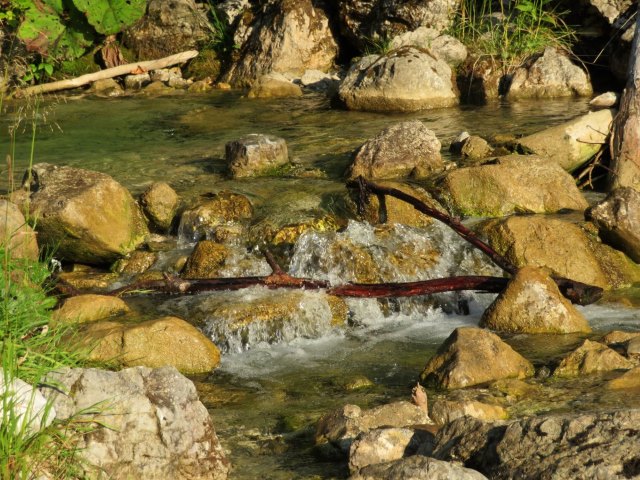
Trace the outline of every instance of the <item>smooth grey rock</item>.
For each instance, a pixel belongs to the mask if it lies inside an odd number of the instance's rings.
[[[125,76],[124,80],[125,90],[140,90],[151,82],[151,79],[149,73],[144,73],[140,74],[134,74]]]
[[[361,175],[367,178],[390,178],[407,176],[422,177],[441,170],[445,167],[440,154],[441,144],[434,132],[430,130],[419,120],[413,120],[394,124],[384,129],[373,138],[360,147],[349,170],[348,177],[355,178]]]
[[[587,210],[586,215],[587,219],[591,220],[598,226],[601,237],[613,246],[620,249],[636,262],[640,264],[640,193],[631,187],[623,187],[615,190],[608,195],[606,199]]]
[[[78,452],[85,461],[84,467],[90,477],[103,478],[102,475],[114,480],[123,480],[133,478],[163,480],[192,480],[199,479],[222,480],[227,478],[229,465],[217,437],[208,411],[199,400],[194,384],[172,367],[153,369],[137,367],[115,372],[93,369],[66,369],[49,375],[47,382],[56,382],[57,389],[42,387],[43,394],[52,401],[58,413],[57,418],[64,419],[77,415],[84,420],[93,421],[96,427],[78,438]]]
[[[357,473],[348,478],[350,480],[487,480],[486,477],[477,471],[462,467],[457,464],[419,455],[409,457],[387,463],[373,465],[363,468]]]
[[[453,67],[460,65],[466,60],[468,53],[467,49],[463,43],[451,36],[446,34],[441,34],[436,29],[425,27],[419,27],[418,29],[398,35],[390,42],[390,47],[394,49],[407,46],[412,46],[427,50]]]
[[[508,422],[486,423],[467,417],[456,420],[438,432],[433,456],[441,460],[461,462],[468,467],[476,469],[491,479],[532,479],[552,478],[556,480],[573,480],[577,478],[602,479],[636,478],[640,473],[640,435],[637,427],[640,422],[640,410],[623,410],[619,411],[584,414],[557,414],[526,418]]]
[[[529,66],[517,69],[512,79],[507,95],[508,99],[577,96],[592,96],[593,90],[589,78],[583,69],[575,65],[565,56],[552,47],[547,47],[542,56],[533,61]]]
[[[19,378],[7,378],[8,374],[0,367],[0,428],[5,418],[10,422],[15,422],[14,426],[7,426],[8,431],[22,431],[33,434],[50,425],[56,417],[56,410],[38,390]]]
[[[458,103],[458,98],[451,80],[451,69],[447,63],[422,50],[412,47],[402,47],[382,56],[369,54],[353,64],[339,88],[339,96],[345,103],[348,109],[355,110],[400,112],[452,106]]]
[[[589,105],[596,108],[608,108],[617,107],[619,100],[619,95],[615,92],[610,91],[599,95],[590,100]]]
[[[237,178],[259,176],[269,170],[286,165],[289,161],[287,145],[285,140],[279,137],[260,134],[249,134],[239,139],[227,143],[225,147],[225,157],[228,164],[232,177]]]

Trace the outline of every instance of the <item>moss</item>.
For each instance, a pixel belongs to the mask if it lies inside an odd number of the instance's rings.
[[[221,68],[221,61],[217,52],[211,49],[203,49],[197,57],[188,64],[185,73],[185,78],[191,78],[194,80],[200,80],[207,77],[216,78],[219,76]]]
[[[53,77],[57,80],[65,78],[72,78],[87,74],[96,72],[100,70],[100,66],[96,63],[92,54],[88,54],[77,59],[64,61],[55,69]]]

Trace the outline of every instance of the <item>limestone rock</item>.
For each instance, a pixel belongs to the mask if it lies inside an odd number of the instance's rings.
[[[15,259],[20,259],[37,260],[39,256],[38,244],[34,230],[27,224],[24,216],[16,204],[0,198],[0,246]]]
[[[272,72],[267,74],[260,76],[252,86],[247,95],[248,98],[272,98],[295,97],[302,96],[302,89],[297,85],[288,80],[286,77],[278,73]]]
[[[460,149],[461,155],[466,159],[477,161],[485,159],[492,155],[493,149],[487,141],[481,137],[473,135],[467,138],[463,143]]]
[[[458,419],[446,426],[438,432],[433,456],[438,459],[460,462],[481,472],[491,478],[533,479],[552,478],[559,480],[573,480],[578,476],[582,478],[623,478],[628,474],[635,476],[637,472],[636,460],[640,445],[640,437],[637,433],[637,426],[640,421],[640,410],[624,410],[620,411],[582,414],[559,414],[535,416],[507,422],[486,423],[467,417]]]
[[[176,192],[165,182],[153,182],[140,197],[140,202],[144,212],[151,221],[156,226],[162,231],[168,231],[170,228],[178,207],[179,202],[179,198]]]
[[[84,345],[93,347],[90,353],[90,359],[101,361],[117,361],[128,367],[134,366],[160,367],[170,365],[187,374],[208,373],[218,365],[220,358],[220,351],[209,339],[193,326],[180,318],[172,317],[163,317],[158,319],[150,320],[136,324],[123,324],[116,322],[100,322],[92,324],[82,332],[81,341]]]
[[[250,243],[259,244],[263,242],[273,246],[288,245],[294,245],[300,236],[306,232],[314,231],[319,232],[329,232],[336,231],[340,228],[340,224],[335,216],[317,211],[278,211],[264,216],[257,222],[251,225],[249,233]]]
[[[112,271],[127,274],[139,274],[144,272],[151,268],[158,258],[158,253],[147,251],[136,250],[126,257],[119,260],[112,266]]]
[[[107,79],[102,79],[92,83],[89,92],[94,94],[100,97],[118,97],[124,95],[124,90],[120,84],[113,78]]]
[[[408,176],[421,177],[441,170],[445,167],[440,154],[441,144],[434,132],[430,130],[419,120],[414,120],[394,124],[386,128],[359,148],[349,169],[348,178],[352,179],[361,175],[367,178],[388,178]]]
[[[612,346],[618,344],[624,344],[633,338],[640,337],[640,332],[632,332],[620,331],[614,330],[609,332],[605,335],[604,335],[600,341],[608,346]]]
[[[412,46],[427,50],[437,57],[443,60],[453,68],[463,63],[466,59],[468,54],[467,49],[460,41],[446,34],[441,34],[438,30],[422,26],[414,30],[403,33],[393,38],[390,44],[390,48],[395,49],[408,46]]]
[[[148,232],[143,216],[129,192],[111,177],[102,173],[69,167],[41,163],[33,166],[31,174],[26,176],[25,182],[30,182],[31,199],[31,211],[37,219],[36,227],[40,242],[55,249],[57,258],[91,264],[110,263],[132,251],[143,242]]]
[[[112,296],[88,294],[71,297],[65,300],[61,307],[54,311],[52,315],[52,321],[58,324],[85,323],[103,319],[128,313],[130,309],[124,301],[120,298]]]
[[[269,171],[288,164],[289,160],[288,152],[286,141],[282,138],[259,134],[249,134],[237,140],[228,142],[225,147],[225,157],[228,164],[232,177],[237,178],[259,176]]]
[[[139,74],[126,75],[124,79],[125,90],[140,90],[152,82],[149,73],[143,73]]]
[[[508,417],[507,411],[499,405],[484,403],[477,400],[456,400],[440,399],[433,402],[430,412],[430,416],[435,423],[439,425],[444,425],[464,416],[470,416],[484,421],[503,420]]]
[[[550,278],[546,272],[536,267],[522,267],[509,282],[506,288],[484,313],[480,321],[480,326],[501,332],[524,333],[565,333],[582,332],[587,333],[591,331],[588,322],[584,317],[560,292],[555,282]]]
[[[318,421],[315,437],[316,444],[330,442],[336,445],[345,452],[349,451],[352,442],[360,433],[367,432],[380,427],[395,427],[399,428],[433,423],[423,409],[409,402],[399,401],[366,410],[362,409],[356,405],[345,405],[325,415]]]
[[[278,0],[264,4],[254,17],[249,36],[240,48],[239,59],[223,77],[223,81],[240,86],[246,86],[251,84],[262,75],[273,72],[302,74],[307,69],[326,71],[332,67],[337,54],[337,45],[329,27],[329,20],[324,10],[310,0],[293,1],[289,0]]]
[[[99,271],[73,271],[71,272],[62,272],[58,273],[58,278],[59,278],[73,287],[79,290],[88,290],[99,291],[106,290],[110,288],[115,288],[114,285],[119,279],[119,275],[117,273],[109,272],[107,273]]]
[[[432,29],[437,33],[444,31],[452,25],[454,14],[458,9],[460,4],[460,0],[433,0],[426,2],[411,0],[347,0],[339,3],[339,23],[341,32],[354,47],[362,51],[371,47],[371,39],[389,38],[424,27]]]
[[[162,0],[149,0],[146,15],[138,22],[124,33],[124,41],[126,46],[132,49],[138,60],[151,60],[161,58],[182,51],[197,48],[199,43],[208,39],[211,27],[208,22],[205,15],[197,6],[194,0],[173,0],[169,2]]]
[[[617,378],[614,379],[607,382],[606,388],[613,390],[626,389],[636,389],[640,388],[640,366],[631,369],[627,371]]]
[[[594,222],[599,229],[601,237],[615,247],[622,250],[637,263],[640,263],[640,193],[631,187],[623,187],[615,190],[608,195],[606,199],[587,210],[586,217]]]
[[[564,358],[554,371],[553,375],[557,377],[566,377],[575,376],[618,369],[629,369],[633,367],[633,363],[620,355],[612,349],[601,343],[585,340],[583,344],[577,349]]]
[[[182,214],[179,227],[179,237],[191,242],[213,235],[218,228],[224,227],[245,222],[253,216],[253,208],[251,202],[246,196],[226,191],[222,191],[186,210]]]
[[[616,110],[605,109],[595,112],[590,112],[560,125],[549,128],[517,140],[516,144],[521,149],[555,161],[563,168],[568,171],[572,171],[584,164],[600,151],[602,144],[606,144]]]
[[[412,111],[457,105],[458,98],[451,80],[451,69],[447,63],[415,47],[403,47],[384,55],[368,55],[353,64],[339,88],[339,96],[350,110],[394,112]]]
[[[55,407],[49,405],[45,397],[38,390],[19,378],[11,378],[9,373],[0,368],[0,404],[0,426],[7,431],[23,432],[27,434],[34,434],[50,425],[56,417]],[[11,422],[11,425],[4,426],[3,422]]]
[[[540,98],[574,96],[591,96],[593,91],[590,81],[585,71],[571,62],[566,56],[553,47],[547,47],[542,56],[536,59],[527,67],[518,68],[512,78],[507,96],[509,99],[524,98]]]
[[[415,455],[391,462],[373,465],[363,468],[357,473],[348,478],[351,480],[464,480],[486,480],[485,476],[474,470],[460,466],[456,463],[451,463],[420,455]]]
[[[589,105],[594,108],[608,108],[617,107],[619,100],[619,96],[616,92],[610,91],[599,95],[590,100]]]
[[[640,272],[637,265],[588,236],[582,228],[569,222],[558,219],[548,219],[540,216],[514,217],[491,221],[480,226],[478,230],[487,238],[490,245],[513,264],[520,267],[528,265],[548,268],[556,275],[608,289],[638,281]]]
[[[429,432],[405,428],[377,428],[360,434],[351,445],[349,456],[349,469],[352,474],[369,465],[384,463],[400,459],[413,454],[417,451],[419,446],[431,435]]]
[[[93,369],[66,369],[49,375],[47,385],[56,384],[58,388],[42,388],[45,395],[52,400],[58,414],[57,418],[61,420],[76,416],[95,426],[83,435],[76,437],[79,455],[87,462],[81,464],[90,478],[100,478],[105,475],[114,480],[137,478],[164,480],[226,479],[230,466],[217,437],[208,411],[199,400],[194,384],[171,367],[153,369],[138,367],[115,372]]]
[[[533,156],[507,155],[478,166],[455,169],[447,172],[438,187],[438,191],[441,201],[457,213],[472,216],[501,216],[513,213],[552,213],[563,209],[584,210],[588,204],[576,186],[573,178],[558,165],[544,158]]]
[[[228,248],[221,244],[208,240],[200,240],[189,257],[181,275],[186,278],[215,278],[220,276],[219,272],[221,267],[223,267],[226,259],[229,254]]]
[[[522,378],[533,375],[534,371],[532,364],[505,343],[496,335],[486,330],[469,327],[461,327],[456,329],[440,347],[436,353],[429,361],[421,374],[422,381],[434,384],[440,388],[452,389],[470,386],[504,378]]]

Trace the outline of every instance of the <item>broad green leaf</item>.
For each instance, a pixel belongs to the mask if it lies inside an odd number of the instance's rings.
[[[17,33],[19,38],[24,42],[28,50],[35,51],[44,55],[48,54],[50,48],[65,30],[65,26],[61,22],[59,17],[52,13],[45,13],[35,8],[31,8],[25,11],[24,19],[19,28]]]
[[[122,31],[126,28],[132,25],[144,15],[147,2],[146,0],[73,0],[74,5],[85,14],[88,21],[95,29],[99,33],[106,35],[116,34]]]

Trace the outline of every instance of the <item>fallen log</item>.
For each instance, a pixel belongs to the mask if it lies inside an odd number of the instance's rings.
[[[17,97],[23,97],[75,88],[100,80],[135,73],[140,73],[164,68],[185,62],[197,56],[199,51],[194,50],[190,50],[159,59],[126,64],[110,68],[78,77],[29,87],[16,91],[14,95]]]

